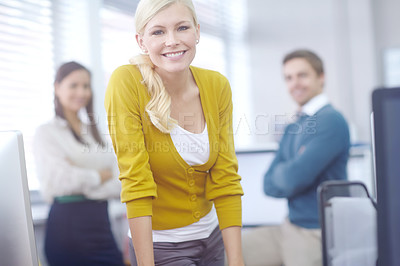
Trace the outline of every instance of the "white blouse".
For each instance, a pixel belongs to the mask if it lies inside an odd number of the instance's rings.
[[[117,161],[111,143],[107,142],[104,147],[98,144],[89,132],[90,128],[87,124],[82,124],[81,132],[84,144],[76,140],[68,125],[66,120],[56,117],[36,129],[34,140],[34,155],[36,163],[38,176],[41,184],[42,195],[46,201],[52,202],[54,197],[79,194],[83,195],[90,199],[107,199],[113,197],[119,197],[121,187],[118,178],[119,173],[117,165]],[[101,185],[101,178],[98,171],[103,169],[107,169],[111,170],[113,174],[113,178]]]
[[[185,162],[191,166],[196,165],[200,165],[204,164],[208,161],[210,152],[209,147],[209,141],[207,129],[207,123],[202,133],[196,134],[188,131],[178,125],[174,127],[171,131],[170,135],[176,149]]]

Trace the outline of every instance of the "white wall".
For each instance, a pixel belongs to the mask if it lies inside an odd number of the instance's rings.
[[[263,143],[276,139],[273,123],[274,119],[284,119],[294,112],[296,107],[289,95],[283,82],[281,61],[285,54],[297,48],[307,48],[313,50],[322,57],[325,65],[326,79],[325,90],[334,106],[342,112],[351,125],[353,141],[370,141],[369,127],[370,97],[371,91],[376,85],[377,76],[376,71],[372,13],[372,0],[284,0],[280,1],[270,0],[248,0],[249,18],[248,42],[251,55],[251,73],[253,108],[254,115],[250,120],[250,124],[256,124],[259,128],[263,126],[262,130],[253,132],[253,143]],[[265,129],[267,121],[269,128]],[[278,118],[274,115],[283,115]]]

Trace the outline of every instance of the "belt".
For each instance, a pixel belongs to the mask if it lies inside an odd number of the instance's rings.
[[[83,195],[66,195],[68,196],[63,196],[55,197],[55,200],[59,203],[64,203],[81,202],[89,200]]]

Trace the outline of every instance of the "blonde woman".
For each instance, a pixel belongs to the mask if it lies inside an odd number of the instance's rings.
[[[232,130],[232,104],[230,87],[226,78],[217,72],[191,66],[200,36],[200,29],[192,2],[188,0],[141,0],[137,8],[135,17],[136,31],[136,40],[144,53],[132,59],[131,64],[119,67],[112,75],[106,94],[105,105],[109,119],[109,129],[118,160],[122,185],[122,201],[126,203],[131,235],[131,265],[195,265],[224,266],[224,246],[227,255],[229,266],[244,265],[241,250],[241,198],[243,194],[237,169]]]

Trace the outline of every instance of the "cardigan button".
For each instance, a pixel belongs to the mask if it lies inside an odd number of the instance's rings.
[[[189,182],[189,186],[192,187],[195,185],[195,181],[192,179],[190,179]]]
[[[195,213],[193,214],[196,219],[199,219],[201,215],[202,214],[198,211],[195,211],[197,212],[193,212]]]
[[[195,170],[193,168],[189,168],[187,172],[190,174],[193,174]]]
[[[190,201],[196,201],[197,199],[197,198],[196,194],[193,194],[190,199],[192,200]]]

